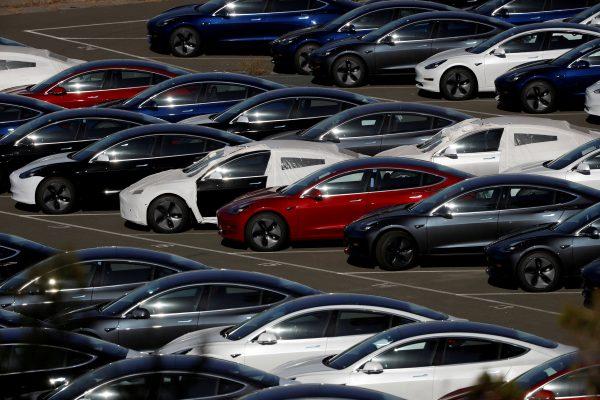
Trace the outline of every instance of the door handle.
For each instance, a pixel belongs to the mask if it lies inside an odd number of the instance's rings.
[[[72,296],[72,299],[77,299],[84,298],[87,296],[85,295],[75,295],[77,296]]]
[[[139,164],[135,166],[137,168],[146,167],[148,166],[147,162],[146,164]]]
[[[304,347],[307,349],[315,348],[319,348],[322,346],[320,345],[308,345]]]
[[[187,319],[189,320],[182,320],[176,321],[179,323],[191,323],[192,321],[192,319]]]
[[[354,199],[349,201],[351,203],[363,202],[362,201],[364,200],[362,199]]]
[[[412,377],[414,378],[425,377],[429,375],[430,374],[420,374],[418,375],[413,375]]]
[[[257,181],[259,182],[250,182],[249,185],[253,185],[254,186],[259,185],[263,182]]]
[[[96,99],[100,96],[97,95],[95,96],[88,96],[88,99]]]
[[[418,195],[414,195],[408,197],[411,199],[419,199],[423,196],[420,194]]]
[[[59,149],[62,151],[71,150],[74,148],[70,147],[66,147]]]
[[[494,156],[490,156],[492,157],[485,157],[482,159],[487,160],[492,160],[497,158]]]
[[[274,129],[279,129],[284,128],[287,126],[285,125],[280,125],[278,126],[274,126]]]
[[[261,18],[252,18],[251,21],[260,21],[263,19]]]

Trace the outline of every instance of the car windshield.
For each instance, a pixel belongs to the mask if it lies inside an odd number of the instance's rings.
[[[374,42],[376,41],[395,28],[398,29],[402,24],[397,23],[400,20],[396,20],[389,23],[377,29],[373,30],[362,37],[362,40],[366,42]]]
[[[77,259],[73,257],[73,253],[65,252],[67,253],[60,253],[45,259],[13,276],[3,282],[0,286],[0,293],[16,293],[28,286],[36,280],[42,275],[63,266],[77,261]]]
[[[554,358],[531,369],[516,378],[510,383],[517,385],[520,390],[527,391],[533,389],[543,382],[560,372],[568,369],[577,362],[578,356],[577,352],[571,353]]]
[[[313,185],[317,182],[326,177],[333,174],[339,168],[334,164],[332,165],[314,172],[303,178],[291,184],[285,188],[281,192],[282,194],[291,196],[300,194],[303,190]]]
[[[224,157],[225,149],[223,148],[209,153],[205,157],[183,169],[184,173],[192,175],[196,174],[199,172],[204,170],[208,165],[217,160]]]
[[[113,138],[112,140],[110,135],[97,141],[78,151],[69,155],[69,158],[80,162],[89,160],[95,155],[103,151],[113,144],[114,140]]]
[[[564,154],[558,158],[547,163],[544,166],[551,169],[558,170],[565,168],[590,153],[600,149],[600,139],[596,139],[583,144],[576,148]]]
[[[429,197],[414,204],[407,209],[412,210],[417,213],[427,213],[437,206],[440,205],[466,190],[463,182],[459,182],[455,184],[444,189]]]
[[[336,29],[341,26],[342,26],[347,22],[352,20],[362,15],[365,11],[365,7],[358,7],[336,18],[324,25],[324,28],[329,29]]]
[[[27,89],[28,91],[33,92],[43,91],[47,89],[51,86],[58,82],[60,82],[64,80],[71,75],[81,70],[81,65],[76,65],[66,69],[52,76],[37,84],[32,86]]]
[[[393,337],[389,330],[381,333],[365,340],[353,346],[339,354],[327,360],[326,365],[337,370],[341,370],[349,367],[370,354],[396,341],[398,339]]]
[[[571,234],[582,228],[588,224],[600,218],[600,203],[598,203],[586,209],[581,211],[562,222],[561,222],[553,227],[554,231],[565,234]]]
[[[231,340],[239,340],[249,335],[256,330],[277,319],[290,313],[291,303],[285,303],[255,315],[249,319],[226,331],[225,337]]]
[[[487,39],[475,46],[465,50],[474,54],[480,54],[484,52],[488,49],[497,44],[509,38],[515,34],[515,30],[519,31],[522,29],[518,28],[512,28]]]
[[[436,148],[439,144],[441,144],[445,136],[445,134],[444,130],[441,130],[441,131],[437,133],[431,137],[427,140],[415,146],[422,151],[420,152],[425,153],[426,153],[431,151]]]
[[[551,61],[550,60],[550,64],[560,66],[564,66],[569,64],[573,61],[588,53],[590,51],[596,48],[598,46],[593,46],[588,43],[574,48]]]
[[[112,301],[105,304],[99,308],[101,312],[111,315],[117,315],[122,313],[131,307],[139,303],[150,296],[161,291],[163,283],[159,280],[148,283],[135,289]]]

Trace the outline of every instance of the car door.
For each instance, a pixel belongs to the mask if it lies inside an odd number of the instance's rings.
[[[582,161],[590,167],[589,171],[585,173],[577,171],[576,166],[566,172],[566,179],[572,181],[580,183],[600,190],[600,151],[596,151]]]
[[[208,152],[225,146],[225,143],[200,136],[179,134],[165,134],[157,136],[157,142],[158,150],[154,168],[156,173],[170,169],[186,167],[204,157]]]
[[[547,3],[551,0],[513,0],[493,12],[492,16],[503,19],[512,24],[519,25],[537,22],[542,22],[549,18],[546,14]]]
[[[449,146],[455,149],[456,154],[448,153],[447,148],[435,154],[431,161],[445,165],[476,175],[485,175],[494,174],[499,172],[500,157],[501,156],[500,145],[503,129],[492,129],[483,131],[472,133],[462,137]]]
[[[600,219],[592,222],[578,232],[573,239],[573,265],[580,267],[580,268],[597,259],[600,252],[600,239],[592,236],[586,233],[586,229],[593,228],[600,230]],[[575,274],[577,274],[578,270],[574,270]]]
[[[371,155],[371,156],[381,152],[382,130],[386,123],[386,113],[380,113],[357,117],[341,124],[332,129],[323,136],[323,140],[327,140],[337,142],[338,147],[354,151],[362,154]]]
[[[565,88],[571,96],[578,96],[583,100],[585,94],[585,90],[590,86],[600,80],[600,50],[594,50],[577,60],[573,62],[565,69],[563,71],[564,82],[566,82],[568,86]],[[587,62],[587,64],[577,66],[580,61]]]
[[[82,128],[82,119],[72,119],[51,123],[32,132],[15,143],[18,155],[14,158],[15,167],[19,167],[25,165],[30,162],[48,155],[59,153],[69,152],[76,148],[81,147],[77,139],[78,133]]]
[[[372,169],[363,169],[339,174],[318,184],[313,188],[321,193],[321,198],[316,198],[305,196],[300,198],[296,210],[296,219],[300,221],[301,237],[308,239],[341,237],[344,227],[350,222],[365,214],[368,210],[368,205],[370,201],[370,193],[374,188],[374,178]]]
[[[451,124],[451,121],[429,115],[416,113],[404,112],[397,112],[388,114],[388,122],[383,132],[381,146],[381,152],[396,147],[406,145],[417,145],[427,140],[440,129]]]
[[[449,19],[442,19],[437,22],[436,27],[436,31],[434,35],[435,39],[432,45],[432,54],[436,54],[443,51],[456,48],[465,48],[472,47],[479,43],[483,38],[482,33],[478,33],[478,28],[485,26],[474,22],[465,20]],[[488,32],[494,29],[492,27],[488,27]]]
[[[110,84],[110,72],[107,70],[98,70],[80,74],[70,78],[58,84],[47,92],[49,96],[57,96],[56,100],[52,102],[67,108],[78,108],[89,107],[104,102],[104,95]]]
[[[153,279],[155,267],[153,265],[133,260],[112,260],[105,261],[100,276],[95,281],[91,300],[93,304],[103,303],[116,298]]]
[[[265,331],[274,334],[277,339],[276,343],[268,345],[259,343],[255,339],[246,343],[243,358],[244,364],[259,368],[270,370],[284,363],[298,359],[325,355],[327,340],[326,333],[331,320],[332,310],[310,310],[306,312],[300,312],[284,318],[265,328]]]
[[[374,210],[397,205],[416,203],[434,193],[434,186],[445,179],[441,176],[414,170],[398,168],[382,168],[377,170],[375,184],[375,193],[370,198],[368,206],[369,213]]]
[[[265,188],[267,181],[267,168],[271,154],[270,151],[257,151],[236,156],[222,163],[218,166],[209,171],[201,178],[197,182],[197,203],[199,211],[203,217],[211,217],[215,216],[218,209],[232,200],[246,193],[260,189]]]
[[[104,101],[108,102],[112,101],[129,99],[150,86],[154,83],[154,74],[148,71],[125,69],[114,69],[110,71],[110,80],[107,88],[110,89],[103,93]]]
[[[226,130],[255,140],[259,140],[279,132],[284,132],[289,130],[293,130],[296,124],[292,119],[292,111],[296,104],[295,98],[285,98],[283,99],[278,99],[266,102],[246,111],[231,121],[230,127]]]
[[[375,55],[376,73],[381,75],[392,74],[402,74],[414,72],[415,65],[432,55],[432,37],[435,21],[423,21],[403,26],[383,36],[376,44],[374,48]],[[384,39],[389,36],[391,39]]]
[[[498,237],[498,223],[499,213],[498,209],[503,187],[489,187],[471,191],[461,195],[441,205],[427,220],[428,252],[432,254],[453,254],[476,253],[482,252],[484,247]]]
[[[352,372],[348,384],[352,386],[359,386],[391,394],[405,399],[433,399],[434,369],[433,365],[438,345],[438,339],[434,338],[420,339],[401,344],[389,346],[377,352],[369,361],[380,363],[383,368],[383,372],[376,374],[369,374],[362,372],[360,368]]]
[[[214,23],[211,24],[211,36],[205,39],[210,42],[213,41],[215,46],[239,47],[241,46],[246,47],[258,44],[265,44],[269,41],[267,38],[271,37],[268,21],[270,16],[267,12],[268,1],[262,0],[235,0],[227,3],[219,10],[215,14]]]

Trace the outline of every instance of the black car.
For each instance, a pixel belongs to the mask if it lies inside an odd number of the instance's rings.
[[[414,66],[435,54],[450,49],[473,46],[514,26],[497,19],[463,11],[437,11],[417,14],[391,22],[359,38],[351,38],[333,42],[311,52],[309,56],[309,65],[316,78],[333,79],[336,85],[343,87],[354,87],[366,83],[369,78],[398,75],[414,74]]]
[[[41,394],[59,387],[88,372],[104,365],[131,357],[138,357],[138,353],[117,345],[84,335],[47,328],[9,328],[0,330],[0,398],[5,399],[35,399]]]
[[[51,325],[45,322],[38,319],[27,316],[16,312],[0,309],[0,328],[8,328],[31,327],[51,327]]]
[[[325,119],[307,130],[294,134],[283,134],[273,138],[282,139],[292,138],[315,141],[328,141],[337,143],[338,147],[348,149],[362,154],[373,155],[385,150],[402,145],[414,145],[424,142],[443,128],[473,117],[455,110],[436,106],[413,103],[391,102],[378,103],[354,107]]]
[[[60,314],[46,321],[65,330],[80,332],[136,349],[155,349],[188,332],[216,326],[228,326],[235,325],[260,312],[274,305],[296,298],[321,293],[301,284],[259,273],[227,270],[213,270],[182,273],[161,279],[147,284],[114,301],[99,307],[93,307]]]
[[[5,187],[8,182],[8,176],[12,171],[21,167],[36,159],[58,153],[76,151],[98,140],[116,132],[132,127],[165,122],[160,119],[138,113],[120,110],[102,109],[79,109],[75,110],[66,110],[50,113],[25,123],[0,139],[0,181]]]
[[[264,389],[252,394],[244,396],[239,400],[321,400],[325,399],[330,400],[403,400],[395,396],[389,394],[355,386],[350,386],[327,384],[314,384],[304,383],[300,385],[289,385]]]
[[[17,170],[10,175],[12,198],[18,202],[37,206],[47,213],[54,214],[63,214],[73,211],[77,204],[99,204],[105,208],[118,205],[118,194],[121,190],[147,176],[166,170],[185,167],[202,158],[209,152],[227,146],[247,143],[251,140],[244,137],[211,128],[176,124],[155,124],[151,125],[127,129],[104,138],[77,152],[56,154],[33,162]]]
[[[21,125],[30,120],[52,112],[63,110],[63,107],[39,100],[22,96],[15,95],[4,93],[0,93],[0,136],[8,134]]]
[[[585,265],[598,258],[600,254],[600,204],[596,204],[566,219],[563,217],[559,219],[560,223],[528,230],[504,237],[490,245],[486,249],[488,265],[488,273],[492,279],[505,278],[518,283],[524,290],[532,292],[545,292],[557,289],[566,279],[580,276],[581,270]]]
[[[591,308],[598,300],[593,300],[598,297],[598,292],[600,289],[600,258],[588,264],[588,265],[583,268],[581,273],[583,280],[583,288],[584,305]]]
[[[56,254],[62,251],[15,235],[4,234],[0,234],[0,282],[1,282],[30,266]]]
[[[82,376],[64,387],[44,397],[44,400],[73,400],[77,399],[94,400],[131,400],[135,399],[148,400],[220,399],[225,400],[234,399],[257,390],[292,383],[274,375],[236,363],[203,356],[178,355],[149,356],[118,361]]]
[[[224,130],[256,140],[264,139],[277,134],[295,132],[308,128],[322,120],[341,111],[360,105],[378,102],[376,100],[366,96],[330,88],[304,87],[296,87],[274,90],[257,95],[234,106],[219,114],[207,115],[191,118],[182,122],[193,124],[202,125]]]
[[[204,270],[210,268],[198,262],[171,254],[138,248],[120,247],[100,247],[61,253],[40,262],[11,277],[0,285],[0,307],[34,317],[44,319],[58,312],[71,309],[108,302],[147,282],[184,271]]]
[[[411,206],[394,207],[374,212],[348,225],[345,230],[345,237],[348,246],[346,252],[352,256],[366,256],[375,259],[382,269],[397,270],[413,267],[421,256],[452,255],[482,255],[486,246],[500,237],[519,230],[561,221],[600,200],[600,191],[582,185],[559,179],[534,175],[503,174],[468,179],[451,186]]]

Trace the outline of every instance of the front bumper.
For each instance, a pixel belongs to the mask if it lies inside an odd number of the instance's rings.
[[[245,228],[245,222],[240,215],[234,215],[222,210],[217,211],[217,217],[218,231],[219,235],[226,239],[237,242],[243,243],[245,240],[245,236],[244,232]]]
[[[590,90],[586,91],[584,111],[588,114],[596,116],[600,116],[600,94],[597,94]]]
[[[415,76],[416,83],[416,87],[419,89],[435,93],[439,93],[440,89],[439,78],[433,74],[427,72],[429,71],[419,67],[415,69],[416,73],[416,78]]]
[[[513,261],[512,257],[502,254],[498,252],[491,252],[488,250],[486,250],[486,262],[487,266],[486,271],[491,280],[504,280],[513,279],[515,274],[515,265]]]
[[[309,68],[311,69],[313,76],[320,78],[329,78],[329,72],[330,68],[328,63],[325,58],[315,57],[309,57]]]
[[[34,176],[27,178],[19,178],[19,174],[24,171],[17,170],[9,175],[11,195],[13,200],[19,203],[32,205],[36,205],[36,193],[38,186],[44,179],[44,177]]]
[[[148,225],[147,220],[147,210],[148,204],[144,204],[144,202],[139,199],[140,195],[132,195],[129,193],[123,193],[126,191],[122,191],[119,195],[120,211],[121,217],[126,220],[139,225],[146,226]]]
[[[360,236],[345,232],[344,237],[345,248],[344,251],[348,256],[353,257],[363,258],[367,259],[372,257],[370,249],[370,244],[366,236]]]

